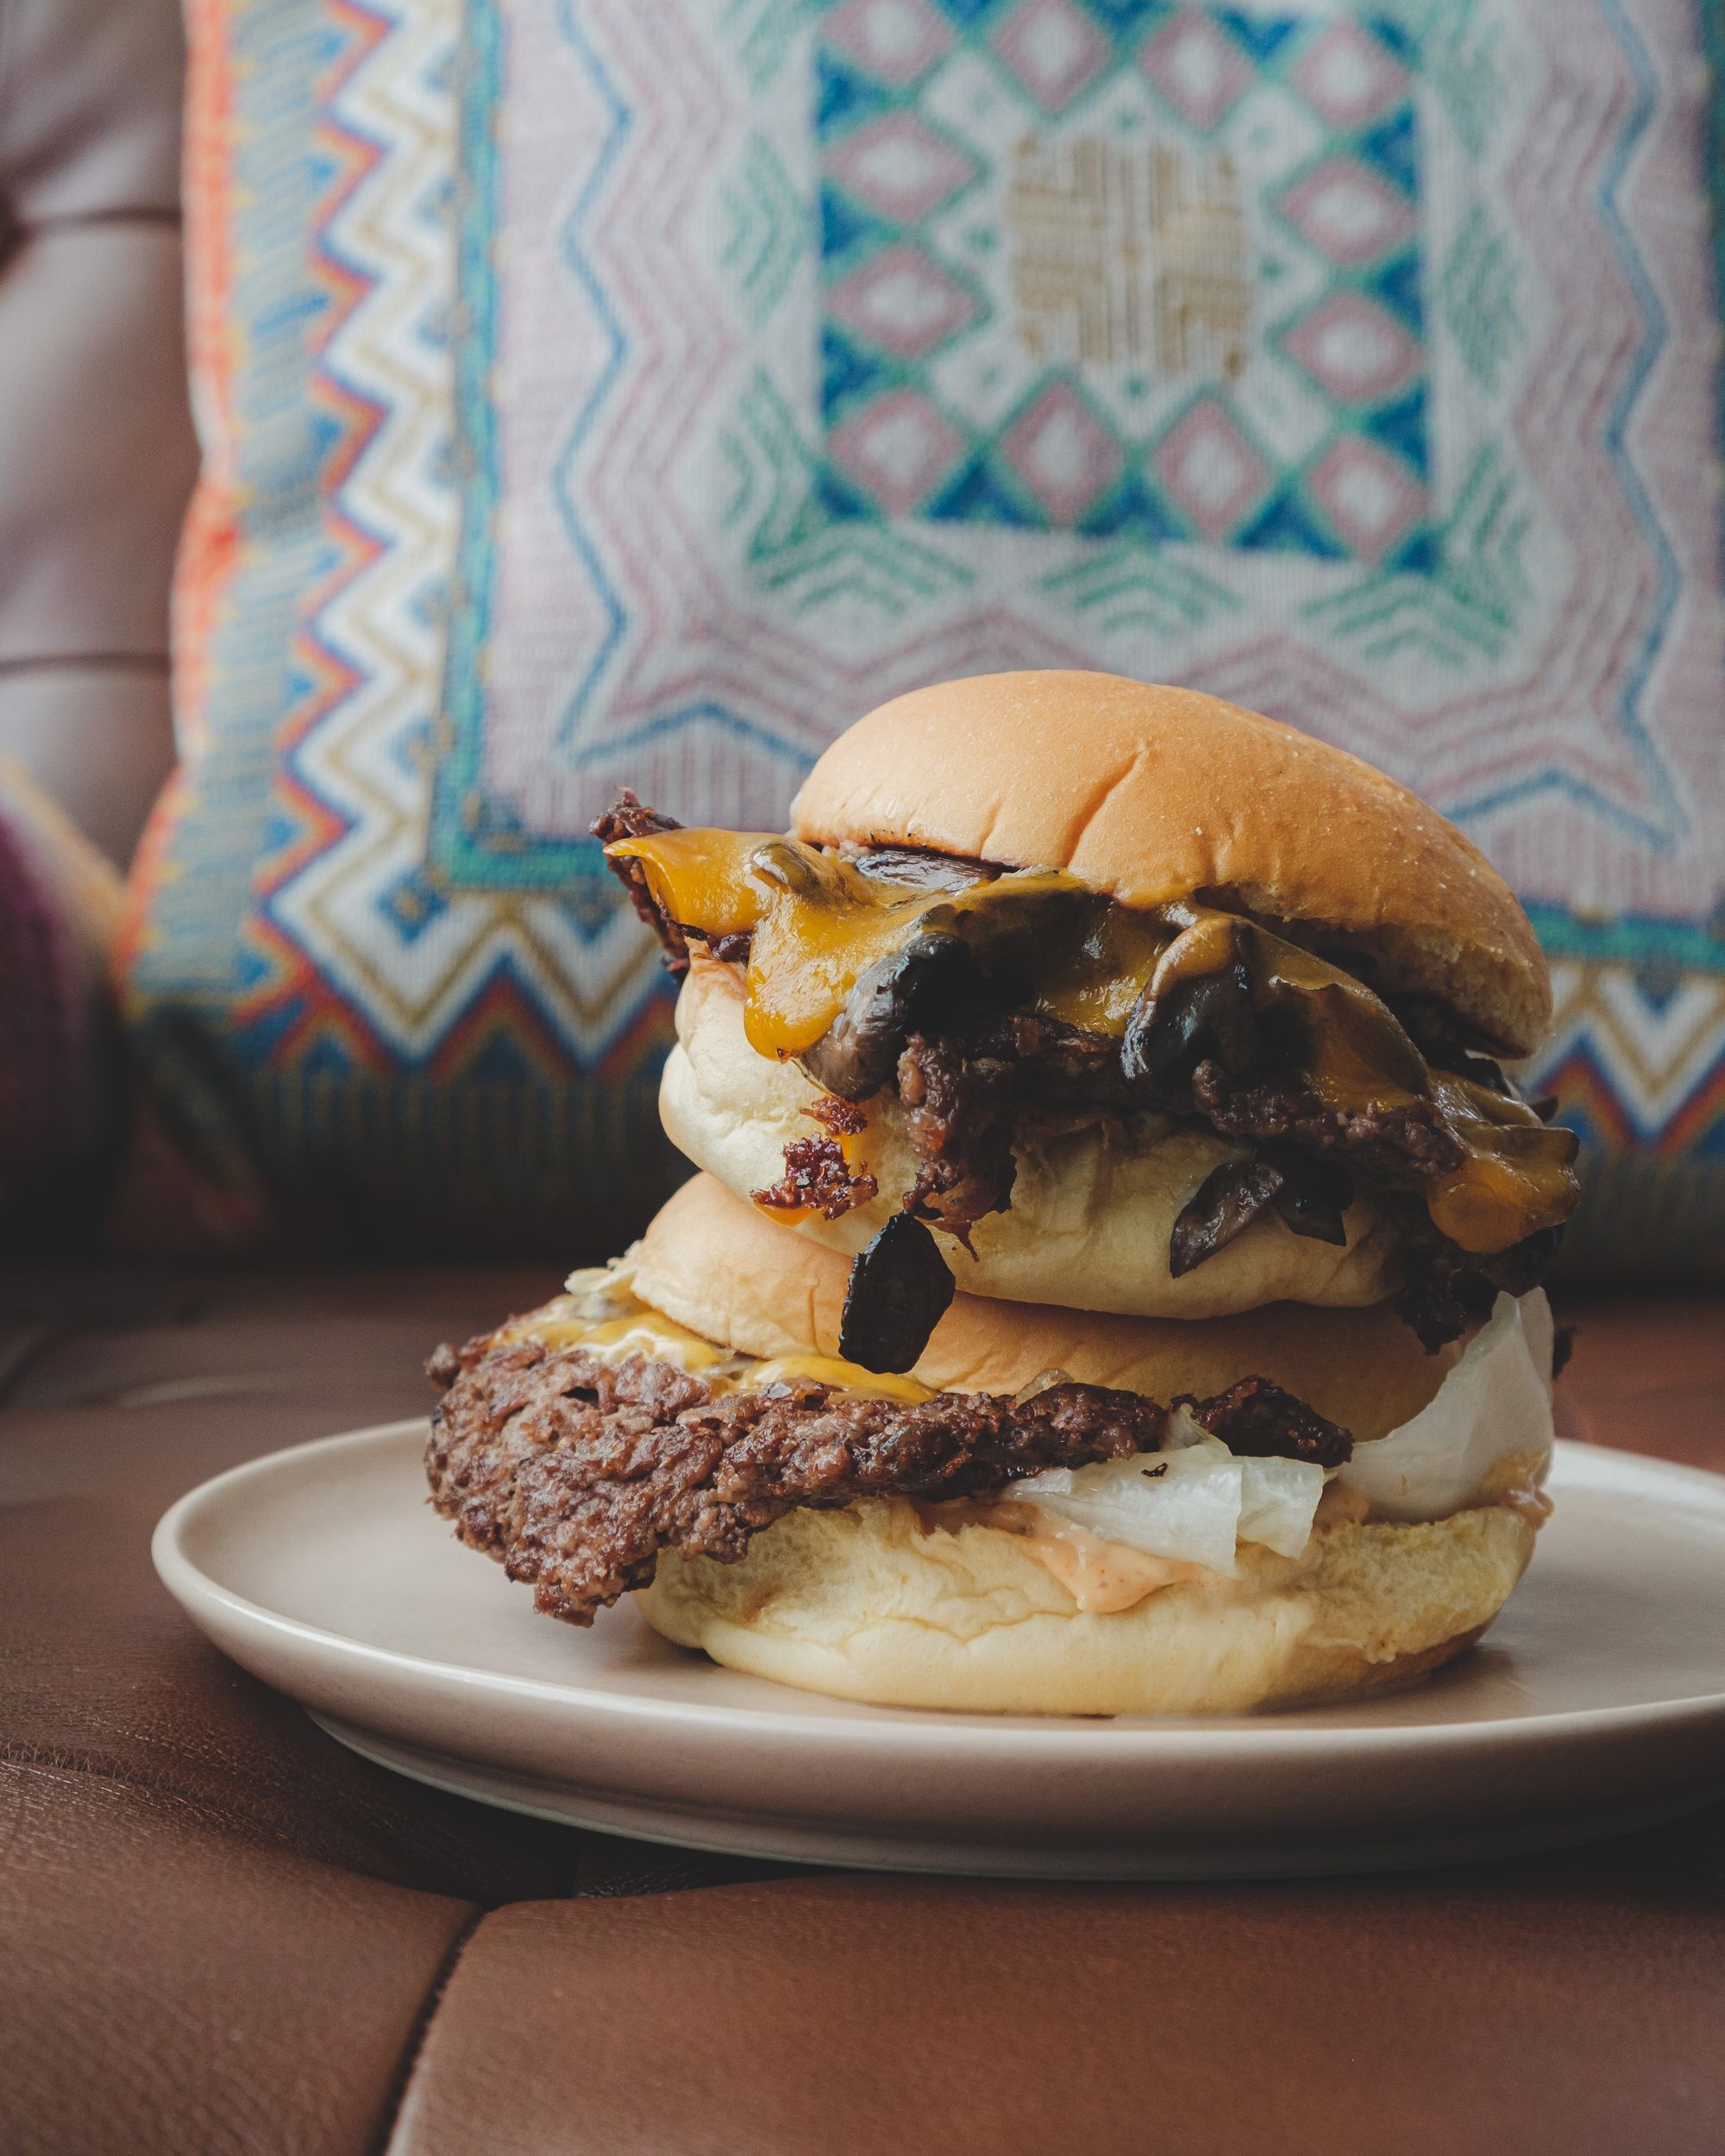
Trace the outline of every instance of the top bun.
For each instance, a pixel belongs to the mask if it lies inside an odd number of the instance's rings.
[[[1250,1375],[1270,1379],[1364,1442],[1386,1434],[1420,1412],[1433,1396],[1459,1350],[1429,1357],[1388,1306],[1333,1311],[1278,1302],[1243,1314],[1198,1321],[1123,1317],[957,1294],[912,1374],[932,1388],[1012,1395],[1052,1369],[1080,1382],[1140,1393],[1165,1404],[1179,1393],[1209,1397]],[[698,1174],[662,1206],[635,1250],[634,1293],[655,1309],[721,1345],[755,1356],[836,1355],[849,1261],[770,1220],[709,1175]]]
[[[807,842],[908,844],[1017,867],[1063,869],[1125,906],[1148,908],[1197,895],[1231,898],[1253,913],[1315,930],[1372,960],[1374,986],[1433,998],[1504,1052],[1524,1056],[1539,1045],[1551,1018],[1546,966],[1525,913],[1486,858],[1448,822],[1369,764],[1292,728],[1205,694],[1087,671],[1039,671],[975,677],[925,688],[884,704],[843,734],[818,761],[792,805],[793,833]]]

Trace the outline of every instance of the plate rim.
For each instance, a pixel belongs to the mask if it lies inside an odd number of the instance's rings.
[[[1689,1785],[1650,1800],[1620,1802],[1571,1816],[1554,1837],[1547,1825],[1341,1839],[1300,1838],[1280,1843],[1250,1835],[1221,1838],[1232,1853],[1219,1861],[1219,1845],[1171,1853],[1169,1843],[1151,1841],[1148,1856],[1099,1864],[1093,1846],[1074,1861],[1051,1860],[1048,1852],[1066,1846],[1045,1834],[1027,1843],[961,1841],[834,1827],[784,1833],[782,1821],[762,1831],[756,1814],[731,1810],[683,1811],[651,1801],[619,1802],[584,1790],[569,1795],[568,1784],[445,1754],[310,1708],[307,1716],[328,1735],[372,1764],[434,1789],[521,1814],[661,1847],[887,1874],[1011,1879],[1052,1883],[1165,1884],[1359,1879],[1392,1871],[1445,1869],[1549,1851],[1561,1851],[1680,1821],[1725,1797],[1725,1780]],[[551,1801],[536,1802],[520,1793],[525,1787]]]
[[[825,1716],[732,1702],[701,1703],[474,1669],[356,1639],[257,1604],[201,1570],[185,1548],[189,1527],[249,1482],[264,1481],[317,1453],[380,1449],[425,1431],[429,1418],[411,1417],[311,1438],[237,1463],[189,1489],[164,1512],[151,1535],[151,1557],[161,1584],[201,1630],[200,1604],[278,1638],[387,1676],[406,1677],[628,1720],[749,1728],[789,1742],[871,1748],[889,1741],[932,1750],[951,1745],[977,1753],[1030,1742],[1075,1754],[1131,1750],[1151,1755],[1288,1753],[1302,1746],[1314,1754],[1458,1746],[1509,1748],[1567,1740],[1584,1733],[1622,1735],[1637,1727],[1664,1727],[1725,1714],[1725,1688],[1672,1700],[1633,1702],[1540,1714],[1428,1723],[1314,1727],[1287,1714],[1109,1718],[995,1715],[894,1708]],[[1585,1464],[1683,1489],[1725,1516],[1725,1474],[1594,1444],[1558,1438],[1558,1466]],[[865,1702],[834,1702],[852,1710]]]

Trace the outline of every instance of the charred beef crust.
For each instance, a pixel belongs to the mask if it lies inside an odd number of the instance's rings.
[[[1392,1306],[1429,1353],[1434,1353],[1490,1315],[1496,1294],[1525,1294],[1546,1279],[1562,1244],[1562,1228],[1544,1229],[1502,1251],[1481,1255],[1465,1250],[1437,1228],[1417,1188],[1423,1176],[1454,1169],[1464,1157],[1458,1142],[1442,1128],[1428,1102],[1352,1114],[1326,1109],[1307,1088],[1279,1080],[1239,1083],[1213,1064],[1202,1064],[1194,1075],[1194,1101],[1219,1131],[1254,1142],[1277,1158],[1279,1146],[1295,1144],[1358,1168],[1372,1178],[1377,1210],[1398,1232],[1403,1282]]]
[[[1076,1384],[1059,1385],[1022,1402],[986,1395],[943,1395],[913,1406],[843,1394],[806,1382],[717,1398],[702,1381],[638,1356],[612,1369],[577,1349],[550,1353],[536,1343],[496,1344],[484,1338],[457,1351],[440,1348],[428,1367],[448,1388],[436,1413],[425,1463],[434,1505],[465,1542],[500,1559],[511,1577],[533,1584],[539,1609],[574,1624],[588,1624],[598,1608],[649,1583],[665,1549],[736,1563],[752,1536],[799,1506],[833,1508],[870,1496],[984,1497],[1047,1467],[1073,1467],[1155,1448],[1164,1427],[1164,1411],[1140,1395]]]
[[[751,1193],[752,1202],[769,1210],[800,1213],[814,1209],[830,1221],[872,1201],[880,1189],[876,1177],[865,1170],[853,1170],[838,1140],[862,1132],[868,1120],[861,1110],[838,1097],[824,1096],[802,1111],[831,1135],[793,1140],[783,1148],[784,1174],[777,1183]]]
[[[995,1020],[973,1037],[910,1035],[891,1073],[906,1115],[907,1132],[919,1160],[918,1177],[904,1197],[905,1209],[963,1238],[976,1219],[1007,1206],[1015,1170],[1012,1145],[1020,1108],[1069,1109],[1101,1105],[1124,1112],[1132,1104],[1120,1066],[1117,1044],[1107,1037],[1051,1020],[1019,1014]],[[774,1191],[794,1185],[806,1141],[794,1141],[786,1149],[787,1178]],[[825,1122],[839,1102],[817,1101],[806,1112]],[[830,1062],[805,1062],[819,1082],[831,1073]],[[756,1200],[771,1205],[791,1202],[762,1192]],[[875,1194],[872,1188],[851,1201],[861,1206]],[[861,1116],[847,1131],[866,1127]]]
[[[1393,1300],[1394,1309],[1433,1354],[1489,1316],[1498,1292],[1521,1295],[1543,1282],[1554,1263],[1563,1239],[1562,1228],[1544,1229],[1501,1253],[1471,1254],[1443,1235],[1432,1222],[1421,1200],[1408,1193],[1385,1189],[1378,1194],[1378,1208],[1398,1229],[1404,1283]]]
[[[1057,1020],[1026,1013],[1013,1013],[988,1026],[975,1041],[976,1050],[1013,1063],[1021,1098],[1032,1106],[1055,1110],[1101,1107],[1124,1113],[1138,1106],[1120,1066],[1120,1044],[1112,1037]]]
[[[1249,1376],[1222,1394],[1203,1401],[1191,1395],[1178,1395],[1172,1405],[1187,1408],[1203,1428],[1223,1441],[1237,1457],[1289,1457],[1327,1468],[1343,1466],[1352,1456],[1352,1436],[1267,1379]]]
[[[605,1372],[587,1356],[549,1356],[537,1342],[496,1343],[484,1335],[459,1350],[442,1346],[427,1363],[428,1374],[446,1391],[435,1413],[426,1462],[435,1507],[455,1522],[461,1540],[505,1558],[516,1531],[518,1484],[524,1470],[551,1447],[586,1437],[624,1445],[631,1436],[643,1437],[709,1397],[708,1388],[665,1363],[636,1357],[619,1370]],[[596,1373],[585,1390],[580,1377]]]
[[[908,1136],[919,1160],[917,1176],[904,1200],[904,1209],[968,1242],[968,1231],[976,1220],[1008,1206],[1017,1167],[1013,1149],[1018,1101],[1013,1063],[994,1054],[972,1054],[950,1037],[912,1034],[899,1060],[896,1080]]]
[[[789,1142],[783,1150],[785,1172],[778,1182],[751,1193],[752,1202],[766,1209],[800,1214],[812,1210],[831,1222],[850,1211],[869,1203],[878,1193],[878,1181],[871,1174],[852,1170],[835,1138],[808,1137]]]
[[[1402,1249],[1403,1285],[1393,1299],[1393,1309],[1420,1340],[1427,1354],[1435,1354],[1489,1314],[1494,1295],[1488,1283],[1465,1262],[1465,1255],[1440,1240],[1434,1244],[1404,1242]]]
[[[606,864],[625,887],[637,915],[650,927],[661,944],[668,970],[680,979],[687,971],[689,961],[687,937],[683,929],[664,914],[650,893],[645,873],[637,861],[607,856]],[[619,787],[612,803],[590,826],[592,835],[606,845],[620,838],[641,837],[682,827],[674,820],[641,803],[632,788]]]
[[[843,1099],[824,1095],[811,1103],[801,1112],[833,1136],[858,1135],[867,1128],[868,1117],[861,1108]]]

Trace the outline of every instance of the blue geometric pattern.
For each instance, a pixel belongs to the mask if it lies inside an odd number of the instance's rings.
[[[1366,12],[1351,22],[1154,0],[1012,0],[1012,5],[940,0],[888,38],[886,8],[853,1],[824,11],[812,88],[822,178],[820,204],[822,503],[835,519],[930,521],[1299,554],[1421,576],[1437,569],[1420,212],[1417,42],[1399,22]]]

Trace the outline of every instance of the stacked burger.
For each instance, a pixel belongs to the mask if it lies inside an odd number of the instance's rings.
[[[1462,835],[1380,773],[1309,737],[1210,697],[1080,672],[963,680],[897,699],[852,727],[813,767],[784,835],[683,829],[625,791],[597,829],[682,986],[661,1104],[667,1131],[699,1169],[622,1259],[572,1278],[563,1297],[431,1363],[443,1392],[428,1456],[434,1503],[555,1617],[580,1625],[627,1593],[666,1637],[736,1668],[847,1697],[920,1708],[1094,1714],[1226,1711],[1346,1696],[1414,1680],[1477,1639],[1521,1576],[1546,1512],[1555,1336],[1540,1283],[1575,1202],[1574,1139],[1522,1099],[1502,1064],[1536,1048],[1550,1018],[1547,975],[1528,923],[1502,881]]]

